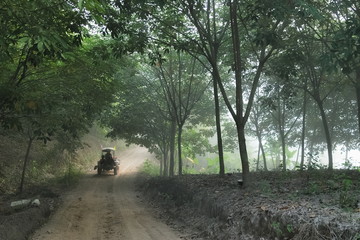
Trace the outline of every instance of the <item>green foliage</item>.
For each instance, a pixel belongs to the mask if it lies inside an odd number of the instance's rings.
[[[312,195],[316,195],[320,193],[321,190],[318,182],[314,181],[310,181],[307,185],[306,189],[304,190],[304,194]]]
[[[288,232],[289,233],[293,233],[294,232],[294,228],[292,224],[288,224],[287,223],[286,228]]]
[[[160,172],[160,170],[159,166],[155,164],[151,161],[147,159],[143,164],[143,165],[140,170],[140,171],[145,173],[146,174],[150,176],[159,176]]]
[[[182,149],[184,157],[196,158],[194,157],[197,155],[204,155],[205,153],[214,152],[213,148],[209,142],[209,137],[213,135],[213,130],[199,127],[201,128],[188,128],[184,129],[184,131],[182,135]]]
[[[356,240],[360,240],[360,233],[357,233],[352,239]]]
[[[353,164],[352,163],[349,159],[346,159],[344,163],[342,163],[343,169],[345,169],[349,170],[354,168]]]
[[[309,153],[308,155],[309,161],[307,166],[307,170],[316,170],[325,169],[325,166],[320,163],[319,154],[320,153],[316,152],[313,154]]]
[[[281,238],[285,236],[284,235],[288,234],[292,234],[294,232],[294,228],[292,224],[287,224],[285,229],[280,222],[275,222],[277,221],[273,222],[272,221],[271,226],[272,230],[275,232],[276,236]]]
[[[70,165],[67,171],[65,172],[64,172],[63,176],[59,177],[58,179],[58,183],[59,183],[66,186],[71,186],[76,184],[80,180],[83,175],[83,173],[80,169]]]
[[[205,169],[205,173],[216,174],[220,173],[219,172],[219,161],[218,157],[214,157],[216,158],[208,158],[207,161],[207,165]]]
[[[272,222],[271,225],[272,228],[275,232],[276,236],[281,237],[283,234],[283,232],[281,228],[281,224],[278,222]]]
[[[339,203],[342,208],[348,209],[352,209],[357,208],[357,203],[358,199],[356,198],[356,194],[354,194],[353,185],[353,181],[350,179],[345,178],[345,179],[342,180],[342,185],[339,196]]]

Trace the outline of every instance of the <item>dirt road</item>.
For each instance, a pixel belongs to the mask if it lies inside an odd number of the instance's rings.
[[[79,184],[77,188],[67,194],[64,198],[64,203],[51,218],[49,222],[36,232],[32,237],[33,240],[97,240],[103,239],[142,240],[150,239],[165,240],[180,239],[180,234],[175,232],[166,225],[153,217],[150,212],[141,202],[134,190],[134,174],[143,161],[152,156],[143,148],[132,148],[124,151],[119,154],[121,162],[119,176],[113,176],[113,174],[98,176],[94,173],[87,175]]]

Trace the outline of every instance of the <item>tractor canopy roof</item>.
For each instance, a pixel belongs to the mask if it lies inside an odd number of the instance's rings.
[[[114,152],[115,150],[115,148],[109,147],[104,147],[103,149],[102,147],[102,152]]]

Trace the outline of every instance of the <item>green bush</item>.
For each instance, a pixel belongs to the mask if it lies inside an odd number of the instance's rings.
[[[339,203],[342,208],[348,209],[355,208],[356,206],[357,200],[354,193],[352,189],[353,181],[350,179],[343,179],[342,183],[342,187],[340,193],[339,199]]]
[[[141,172],[148,174],[146,175],[155,176],[159,176],[160,171],[159,166],[155,164],[151,161],[147,159],[144,163],[141,169]]]

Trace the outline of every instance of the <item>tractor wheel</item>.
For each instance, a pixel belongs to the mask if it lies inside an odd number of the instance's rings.
[[[102,170],[100,166],[98,166],[97,171],[98,175],[101,175]]]

